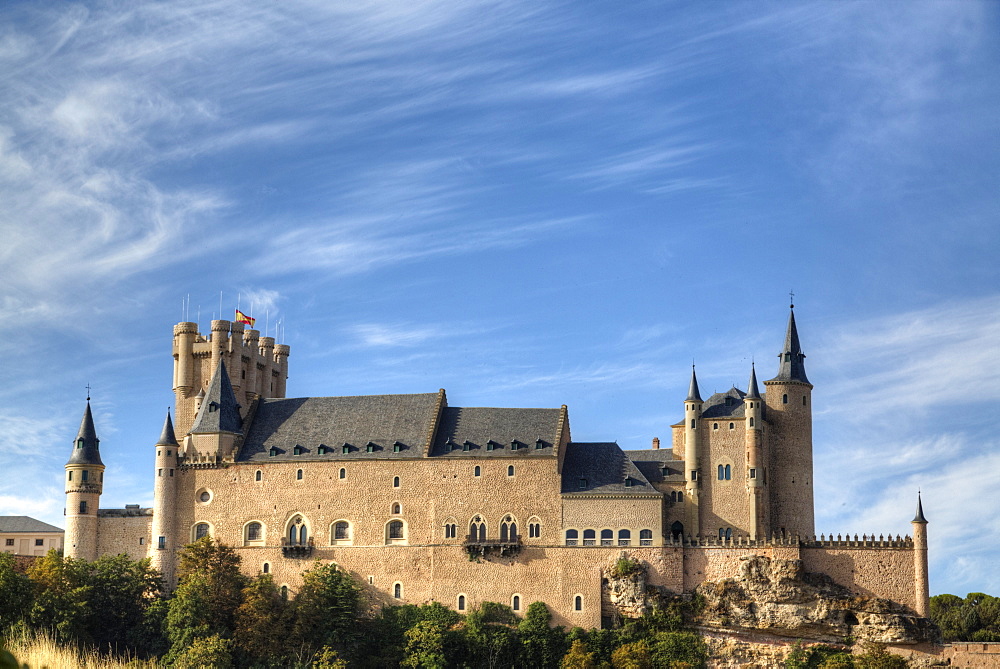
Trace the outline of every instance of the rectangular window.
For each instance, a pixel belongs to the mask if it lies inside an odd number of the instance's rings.
[[[83,482],[87,482],[89,477],[89,471],[87,470],[83,470],[82,473],[82,480]]]
[[[73,473],[71,470],[68,474],[68,480],[71,481],[73,480]]]
[[[87,513],[87,502],[82,500],[79,504],[79,513]]]
[[[14,544],[14,539],[12,538],[7,538],[5,541],[5,545],[8,546],[13,546]]]
[[[44,546],[44,539],[38,538],[39,539],[35,539],[35,546]]]
[[[159,536],[158,539],[158,549],[165,549],[166,547],[166,540],[165,536]]]
[[[697,470],[692,470],[691,473],[691,479],[692,481],[697,480],[698,476],[698,474]]]
[[[756,469],[754,468],[750,468],[749,471],[749,478],[752,479],[756,479]]]

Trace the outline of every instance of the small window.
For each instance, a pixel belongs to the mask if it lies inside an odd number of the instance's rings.
[[[581,595],[576,595],[574,599],[574,611],[583,611],[583,599]]]
[[[376,450],[376,446],[377,445],[372,442],[368,442],[366,446],[366,452],[371,453],[375,451]]]
[[[698,471],[696,470],[692,470],[691,473],[691,480],[694,481],[698,479]]]
[[[391,509],[391,513],[396,515],[401,514],[401,507],[400,503],[396,502],[392,504]]]
[[[718,430],[719,428],[719,424],[716,422],[715,421],[712,425],[712,429],[714,430]]]
[[[204,537],[209,535],[209,525],[205,523],[200,523],[195,526],[195,540],[198,540]]]
[[[83,440],[82,438],[77,440],[77,448],[80,449],[84,448],[84,438]]]
[[[346,477],[346,469],[342,468],[339,471],[339,478],[341,479],[345,479]]]
[[[71,481],[73,480],[73,471],[69,471],[68,474],[68,480]]]
[[[633,487],[633,479],[630,477],[626,477],[624,483],[625,487]]]
[[[402,521],[398,520],[392,520],[388,525],[388,538],[391,540],[402,540],[404,537],[404,526]]]
[[[724,468],[722,464],[718,465],[718,480],[724,480]]]
[[[540,523],[529,523],[529,538],[540,538]]]
[[[265,575],[266,574],[270,573],[270,565],[268,562],[264,562],[262,566],[262,571]]]
[[[298,480],[302,480],[303,478],[303,471],[302,469],[298,469],[296,473],[296,479]]]
[[[402,451],[403,446],[402,442],[396,441],[395,441],[393,445],[393,452],[397,453]]]
[[[174,469],[170,469],[169,472],[169,476],[172,477],[174,476]],[[103,472],[102,474],[102,482],[103,480]]]
[[[258,481],[256,482],[262,481],[262,471],[258,469],[255,473],[255,481]]]
[[[783,394],[782,399],[782,403],[784,404],[788,404],[788,396],[787,394]]]
[[[166,547],[166,537],[164,536],[159,536],[158,539],[157,548],[160,550],[164,550]]]
[[[493,451],[494,449],[494,442],[491,440],[489,440],[486,445],[486,450],[489,451]]]
[[[574,529],[566,530],[565,538],[566,536],[566,546],[576,546],[577,544],[579,535],[577,530]]]
[[[471,442],[467,440],[463,442],[462,447],[462,451],[466,452],[470,451],[471,446]]]
[[[512,440],[511,445],[511,451],[515,451],[519,449],[521,445],[519,441],[515,439],[516,440]]]
[[[86,501],[81,501],[79,504],[79,513],[83,513],[84,514],[88,512],[87,509],[88,509]]]
[[[334,539],[340,541],[345,541],[350,539],[350,527],[348,521],[338,521],[334,527]]]
[[[749,471],[749,478],[751,479],[755,479],[757,478],[756,473],[756,468],[750,468]]]
[[[607,529],[601,531],[601,546],[612,546],[614,539],[614,534],[613,530]]]
[[[588,483],[586,478],[580,478],[579,481],[579,488],[583,489],[587,488]]]
[[[89,471],[87,470],[83,470],[82,473],[82,480],[83,482],[87,482],[89,478]]]
[[[652,544],[653,535],[652,530],[646,529],[640,530],[640,546],[651,546]]]
[[[13,546],[14,544],[14,539],[12,538],[7,538],[5,541],[5,545],[8,546]]]
[[[172,452],[169,448],[167,451],[167,455],[169,458],[172,454]]]
[[[735,423],[731,422],[729,424],[729,430],[734,430],[735,428]]]
[[[726,529],[725,537],[727,540],[731,540],[733,535],[733,531],[731,527]]]
[[[692,418],[691,420],[690,418],[690,426],[692,429],[696,429],[696,419]]]
[[[38,538],[39,539],[35,539],[35,546],[43,546],[44,544],[44,539]],[[140,543],[142,543],[142,539],[140,539]]]
[[[281,597],[286,600],[288,599],[288,586],[286,585],[282,585],[280,589]]]
[[[399,488],[400,486],[400,477],[396,475],[393,479],[393,487],[395,488]]]
[[[269,448],[269,457],[274,457],[278,455],[278,449],[274,447]]]
[[[327,454],[328,450],[328,449],[326,445],[322,444],[321,443],[317,449],[317,453],[321,455]]]
[[[477,466],[474,467],[474,477],[480,477],[481,475],[481,467],[477,465]]]
[[[515,469],[514,465],[509,465],[507,469],[507,476],[512,478],[515,474]]]
[[[731,465],[726,464],[725,469],[725,480],[731,480]]]
[[[393,594],[394,598],[398,599],[402,599],[402,587],[401,583],[394,583]]]
[[[618,546],[629,546],[631,539],[631,531],[627,529],[623,529],[618,531]]]
[[[157,471],[157,475],[158,477],[162,477],[163,468],[159,468]]]
[[[211,499],[211,493],[207,491],[202,491],[199,496],[199,500],[203,503],[208,503]]]
[[[303,450],[302,446],[296,445],[293,449],[293,455],[297,456],[302,454]]]
[[[514,595],[512,598],[512,605],[511,607],[514,612],[520,611],[520,596]]]
[[[754,417],[750,417],[749,420],[749,425],[751,428],[754,427],[755,423],[755,421]]]
[[[718,531],[718,536],[720,540],[724,539],[725,533],[725,529],[720,527]]]
[[[537,439],[536,442],[535,446],[536,450],[545,448],[545,442],[541,439]]]
[[[345,443],[342,447],[342,454],[346,454],[350,453],[350,449],[351,450],[349,445]]]
[[[465,611],[466,607],[466,599],[465,595],[459,595],[457,602],[457,611]]]
[[[807,406],[807,398],[804,394],[802,397],[802,404],[803,406]]]
[[[586,529],[583,533],[583,546],[592,546],[596,545],[596,531],[592,529]]]

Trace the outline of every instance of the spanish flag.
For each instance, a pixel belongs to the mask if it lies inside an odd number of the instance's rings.
[[[248,325],[252,328],[257,320],[246,315],[237,308],[235,319],[237,323]]]

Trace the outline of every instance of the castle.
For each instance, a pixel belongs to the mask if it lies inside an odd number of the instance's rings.
[[[522,614],[533,600],[547,603],[557,624],[595,628],[602,623],[602,568],[623,551],[648,565],[647,583],[678,593],[691,592],[700,583],[736,575],[741,561],[752,555],[801,560],[806,571],[823,573],[857,594],[891,599],[921,616],[928,616],[927,525],[919,505],[911,538],[814,536],[811,394],[793,310],[790,314],[776,376],[759,384],[752,366],[746,391],[734,388],[703,400],[693,368],[681,421],[671,426],[671,447],[624,452],[616,443],[573,441],[567,409],[473,408],[450,406],[444,390],[425,394],[285,398],[289,348],[235,322],[214,320],[207,338],[190,321],[176,324],[173,337],[175,420],[168,414],[155,448],[153,508],[99,509],[105,474],[89,401],[66,470],[66,555],[92,560],[107,553],[151,558],[169,590],[175,585],[179,549],[206,534],[236,549],[248,574],[269,573],[282,588],[293,592],[314,560],[333,561],[356,576],[376,600],[391,603],[440,602],[462,612],[484,601],[504,602]]]

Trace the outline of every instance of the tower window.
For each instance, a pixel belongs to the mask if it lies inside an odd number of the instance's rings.
[[[481,467],[477,465],[477,466],[474,467],[474,477],[480,477],[481,475]]]
[[[265,575],[266,574],[270,573],[270,565],[268,562],[264,562],[262,567],[262,571]]]
[[[782,403],[784,404],[788,404],[788,396],[787,394],[783,394],[782,399]]]
[[[395,583],[394,586],[393,596],[397,599],[402,599],[402,585],[399,583]]]
[[[507,469],[507,473],[508,477],[513,477],[515,474],[515,469],[514,465],[509,465]]]
[[[258,482],[262,480],[262,472],[261,470],[257,470],[255,474],[255,481],[259,481]]]
[[[756,468],[750,468],[749,471],[749,478],[752,479],[756,479]]]
[[[514,595],[512,598],[512,607],[511,607],[513,611],[520,611],[520,596]]]
[[[802,397],[802,405],[805,406],[807,405],[807,398],[804,394]]]
[[[302,469],[298,469],[296,475],[296,479],[298,480],[302,480],[303,478],[303,471]]]
[[[69,471],[68,474],[68,480],[71,481],[73,480],[73,471]]]
[[[754,421],[754,417],[750,417],[749,420],[749,425],[751,428],[754,427],[755,422]]]
[[[400,487],[400,477],[396,475],[393,479],[393,487],[398,488]]]
[[[77,448],[80,449],[84,448],[84,438],[83,440],[82,438],[77,440]]]
[[[87,509],[88,509],[86,501],[81,501],[79,504],[79,513],[87,513]]]
[[[690,426],[692,429],[696,429],[696,419],[693,419],[693,417],[690,421]]]
[[[164,536],[160,536],[158,537],[158,541],[157,548],[160,550],[164,550],[166,547],[166,537]]]
[[[339,471],[339,478],[341,479],[345,479],[346,477],[346,469],[342,468]]]
[[[712,429],[714,430],[718,430],[719,428],[719,424],[716,422],[712,424]]]
[[[579,488],[583,489],[587,487],[588,483],[586,478],[580,478],[579,481]]]
[[[583,599],[581,595],[576,595],[574,599],[574,611],[583,611]]]
[[[460,611],[465,611],[466,607],[466,599],[465,595],[458,595],[457,608]]]
[[[734,430],[735,428],[735,423],[731,422],[729,424],[729,428],[730,430]]]
[[[83,470],[82,473],[82,480],[83,482],[87,482],[89,478],[89,471],[87,470]]]

